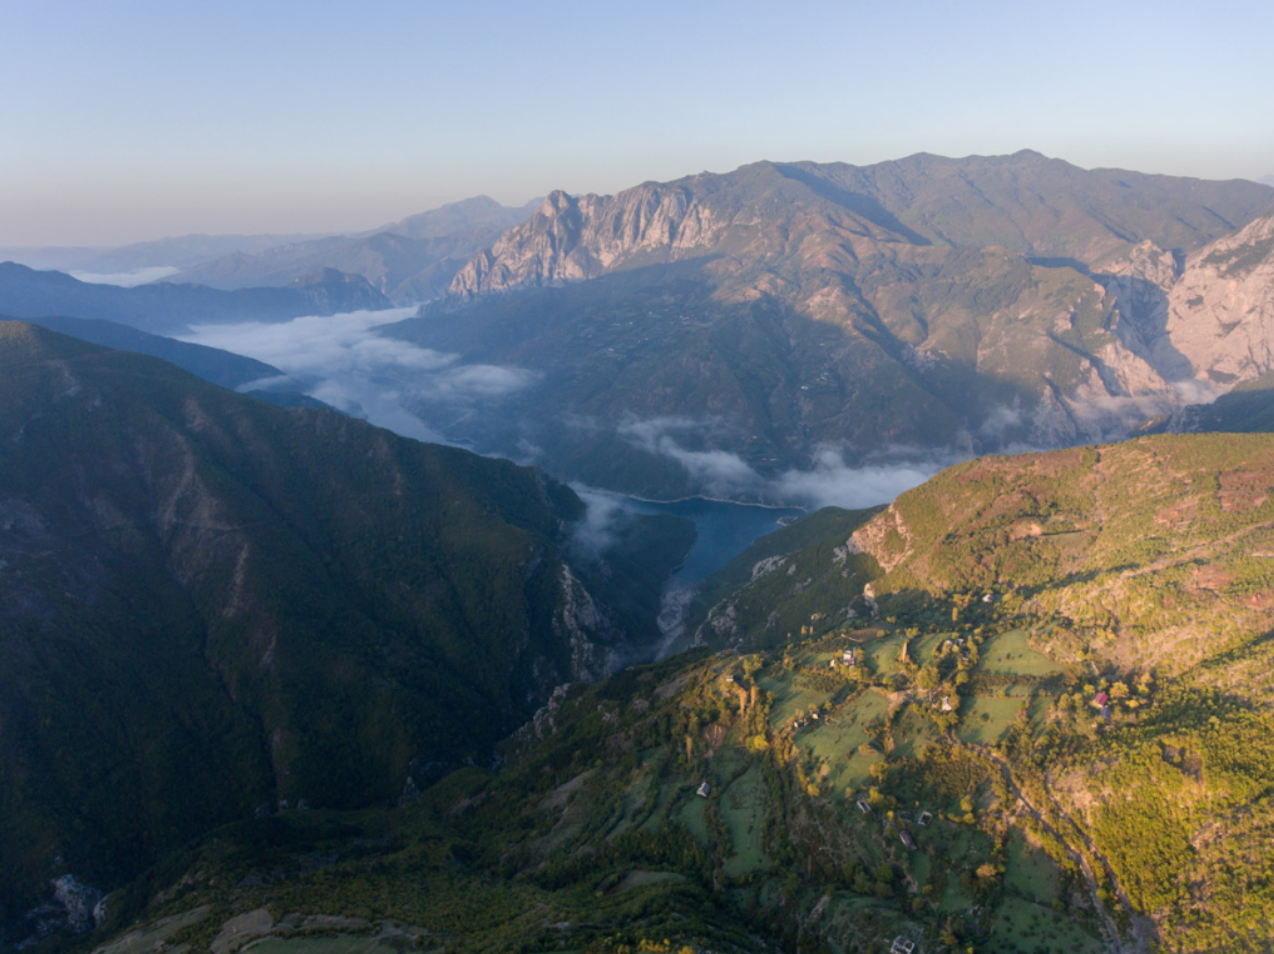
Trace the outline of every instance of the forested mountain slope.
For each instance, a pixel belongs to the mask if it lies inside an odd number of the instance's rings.
[[[210,385],[158,360],[90,345],[23,322],[0,322],[0,869],[0,911],[9,930],[47,893],[50,880],[68,874],[100,889],[113,886],[168,850],[217,824],[296,804],[347,809],[391,802],[466,760],[489,761],[493,743],[521,724],[564,682],[597,678],[654,643],[658,585],[689,547],[694,531],[676,519],[634,520],[615,546],[620,575],[601,557],[574,552],[571,527],[584,508],[573,492],[533,471],[450,448],[416,443],[331,411],[285,411]]]

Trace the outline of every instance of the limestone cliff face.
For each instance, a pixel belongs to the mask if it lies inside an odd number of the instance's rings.
[[[724,222],[694,200],[688,188],[646,184],[613,196],[586,195],[577,198],[555,190],[530,220],[503,235],[492,248],[476,255],[452,282],[451,294],[466,297],[524,287],[535,287],[593,278],[645,252],[655,261],[667,261],[714,244],[724,229]]]
[[[1165,334],[1172,349],[1188,361],[1193,379],[1222,386],[1258,376],[1274,368],[1274,216],[1263,216],[1229,237],[1221,238],[1189,256],[1183,273],[1168,295]]]
[[[449,290],[453,300],[590,279],[626,266],[666,263],[711,254],[720,258],[714,274],[727,286],[735,274],[746,273],[742,287],[732,289],[734,298],[770,291],[769,276],[755,282],[752,265],[785,261],[801,270],[828,269],[842,272],[880,243],[910,243],[910,239],[822,196],[783,175],[772,163],[759,163],[746,176],[703,174],[670,183],[646,183],[613,196],[574,196],[555,191],[526,223],[504,234],[493,247],[478,254],[458,273]]]
[[[1117,297],[1122,318],[1119,334],[1127,348],[1147,360],[1161,376],[1176,384],[1190,400],[1204,399],[1241,380],[1257,377],[1274,367],[1274,216],[1263,216],[1230,235],[1217,239],[1185,257],[1173,254],[1149,242],[1140,243],[1115,260],[1102,263],[1101,282]]]

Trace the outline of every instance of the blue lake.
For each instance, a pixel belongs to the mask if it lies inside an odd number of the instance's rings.
[[[668,503],[659,503],[621,497],[626,509],[648,514],[665,513],[691,520],[695,523],[697,536],[695,544],[682,566],[674,575],[673,580],[684,587],[700,583],[759,538],[773,532],[806,512],[795,508],[778,508],[694,498]]]

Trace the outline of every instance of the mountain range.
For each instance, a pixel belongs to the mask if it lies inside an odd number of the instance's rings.
[[[111,248],[81,247],[0,247],[0,261],[13,261],[40,270],[79,271],[105,274],[129,272],[145,268],[162,267],[185,268],[235,252],[252,253],[285,244],[315,239],[321,236],[295,234],[212,235],[193,234],[135,243]]]
[[[539,385],[510,396],[479,422],[464,418],[465,436],[491,452],[536,446],[566,476],[640,494],[743,493],[789,469],[811,469],[831,450],[852,465],[907,447],[938,455],[963,455],[1023,445],[1053,446],[1128,434],[1145,418],[1172,410],[1265,368],[1261,316],[1269,307],[1268,238],[1274,190],[1248,181],[1212,182],[1077,167],[1025,151],[1011,156],[954,160],[924,155],[875,166],[759,163],[730,173],[645,184],[612,197],[551,195],[537,213],[470,261],[452,282],[448,296],[387,333],[470,360],[521,367],[539,375]],[[418,413],[447,433],[446,409],[421,406]],[[1205,337],[1182,309],[1200,309],[1214,318]]]

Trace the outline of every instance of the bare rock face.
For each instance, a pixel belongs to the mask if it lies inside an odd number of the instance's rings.
[[[1274,367],[1274,216],[1263,216],[1230,235],[1224,236],[1183,257],[1145,241],[1100,265],[1102,284],[1117,298],[1121,319],[1114,328],[1127,349],[1146,360],[1162,377],[1175,384],[1186,401],[1208,400],[1237,382],[1260,376]]]
[[[663,264],[710,253],[721,257],[717,277],[726,278],[743,263],[790,259],[803,268],[844,269],[869,242],[898,242],[899,235],[848,210],[839,209],[794,187],[769,164],[761,164],[756,174],[761,184],[706,173],[673,183],[646,183],[613,196],[571,196],[559,190],[549,195],[537,213],[524,224],[505,233],[492,248],[476,255],[455,277],[448,293],[453,300],[592,279],[625,266]]]
[[[1203,384],[1226,386],[1264,374],[1274,368],[1274,216],[1264,216],[1230,236],[1219,239],[1189,256],[1183,273],[1168,295],[1165,332],[1172,348],[1189,362],[1192,377]]]
[[[721,223],[692,199],[688,190],[674,186],[646,184],[613,196],[586,195],[577,198],[560,191],[553,192],[530,221],[504,234],[491,249],[478,254],[453,280],[451,294],[465,297],[523,287],[536,287],[593,278],[645,251],[662,262],[711,244],[721,232]]]

